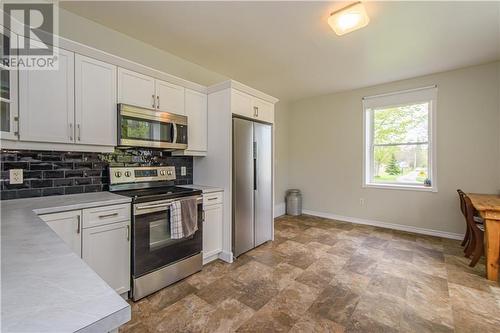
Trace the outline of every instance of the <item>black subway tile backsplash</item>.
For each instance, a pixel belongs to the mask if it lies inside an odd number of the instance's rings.
[[[65,194],[65,189],[62,187],[56,187],[52,188],[46,188],[42,189],[42,196],[62,195]]]
[[[17,191],[17,197],[20,198],[39,197],[41,196],[41,189],[23,189]]]
[[[49,188],[53,187],[53,181],[49,179],[42,179],[40,180],[31,180],[30,184],[31,186],[31,188]]]
[[[65,176],[65,172],[63,171],[44,171],[43,174],[43,178],[49,179],[58,178],[64,178]]]
[[[0,200],[56,195],[106,191],[109,187],[109,166],[175,166],[177,179],[174,183],[178,185],[192,184],[193,174],[193,157],[172,157],[170,152],[151,150],[134,149],[122,150],[117,149],[112,153],[95,153],[20,150],[2,150],[0,154],[1,167],[0,192]],[[24,183],[15,185],[9,183],[9,169],[23,169]],[[186,176],[181,176],[181,166],[186,166]]]

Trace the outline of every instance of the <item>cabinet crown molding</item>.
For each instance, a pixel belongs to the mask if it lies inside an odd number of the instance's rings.
[[[233,80],[227,80],[211,86],[207,88],[207,93],[209,94],[230,88],[238,90],[245,93],[261,99],[270,103],[276,104],[279,100],[279,99],[255,89],[237,81]]]

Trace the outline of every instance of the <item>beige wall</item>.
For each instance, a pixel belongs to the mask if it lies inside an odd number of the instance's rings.
[[[288,158],[289,160],[288,151],[288,123],[289,105],[285,102],[281,101],[276,104],[275,113],[275,205],[283,204],[286,190],[288,185]]]
[[[300,188],[304,194],[304,209],[355,218],[366,219],[455,233],[463,233],[464,223],[457,205],[456,189],[461,188],[466,191],[488,193],[496,193],[500,188],[500,142],[499,119],[500,115],[499,80],[500,63],[497,62],[362,89],[316,97],[291,103],[288,124],[288,186]],[[437,133],[438,193],[381,189],[362,189],[362,109],[361,98],[365,96],[425,86],[438,84]],[[365,200],[364,207],[360,203],[360,198]]]
[[[60,8],[59,11],[59,34],[64,37],[127,59],[182,78],[194,82],[204,85],[211,85],[228,79],[227,77],[212,71],[145,43],[92,21]]]

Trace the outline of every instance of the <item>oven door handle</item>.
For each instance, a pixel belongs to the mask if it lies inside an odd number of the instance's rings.
[[[150,205],[144,206],[137,206],[136,209],[139,210],[148,209],[153,208],[168,207],[172,205],[172,203],[165,203],[163,204]]]
[[[169,202],[165,202],[157,204],[153,204],[141,206],[136,206],[135,209],[138,210],[142,210],[156,208],[161,208],[165,207],[166,208],[172,205],[172,202],[176,200],[173,200]],[[197,197],[197,204],[203,203],[202,202],[202,197]],[[190,197],[184,197],[179,199],[180,200],[185,199]]]

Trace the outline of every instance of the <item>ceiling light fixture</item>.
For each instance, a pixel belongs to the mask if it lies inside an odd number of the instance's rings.
[[[335,32],[336,34],[340,36],[361,28],[366,26],[369,22],[369,18],[363,5],[361,2],[356,2],[336,11],[332,12],[328,20],[328,23]]]

